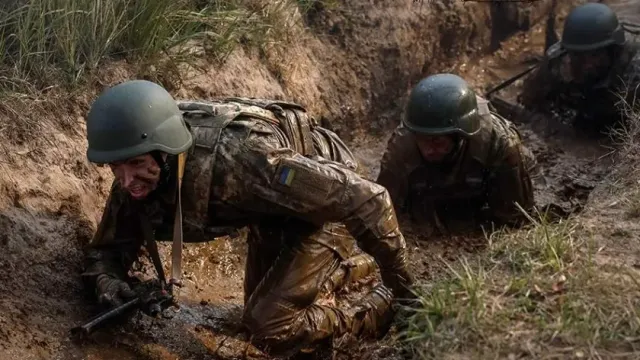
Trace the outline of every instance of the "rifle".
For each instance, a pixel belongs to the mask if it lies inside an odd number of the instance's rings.
[[[176,305],[173,294],[161,288],[156,280],[151,280],[138,285],[134,290],[138,295],[134,298],[123,304],[111,309],[105,311],[95,316],[83,325],[77,326],[70,330],[72,336],[83,338],[89,335],[95,330],[101,327],[109,321],[133,310],[138,310],[147,315],[152,317],[156,317],[169,307]]]

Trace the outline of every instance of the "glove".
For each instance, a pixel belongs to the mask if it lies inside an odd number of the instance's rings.
[[[135,297],[136,294],[125,281],[113,277],[106,274],[100,274],[96,280],[96,290],[99,304],[108,308],[116,307]]]

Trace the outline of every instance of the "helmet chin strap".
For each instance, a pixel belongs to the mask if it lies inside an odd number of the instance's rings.
[[[163,158],[163,153],[159,151],[152,151],[150,154],[157,163],[160,168],[160,176],[158,184],[157,189],[162,189],[168,186],[171,175],[171,168],[170,161],[165,161]],[[167,155],[167,160],[170,160],[171,155]]]
[[[452,135],[452,139],[454,143],[454,144],[450,152],[442,158],[442,163],[449,163],[454,162],[461,150],[463,146],[465,139],[464,137],[457,135]]]

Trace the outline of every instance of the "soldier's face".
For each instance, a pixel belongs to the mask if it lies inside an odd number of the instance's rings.
[[[161,169],[151,155],[146,154],[122,161],[111,163],[109,165],[115,177],[124,189],[129,193],[131,197],[138,200],[146,197],[157,187],[160,177]]]
[[[445,135],[433,136],[421,134],[416,134],[417,145],[424,160],[430,162],[436,162],[440,161],[453,150],[454,142],[450,136]]]
[[[572,76],[575,81],[579,83],[586,83],[595,82],[606,75],[611,64],[611,60],[609,54],[606,50],[593,50],[595,51],[579,52],[573,52],[569,53]]]

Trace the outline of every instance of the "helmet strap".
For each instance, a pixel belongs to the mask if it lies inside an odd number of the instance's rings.
[[[451,137],[453,142],[453,146],[451,151],[446,155],[442,161],[444,163],[450,163],[455,162],[455,161],[460,153],[465,141],[465,138],[459,135],[455,134],[454,133]]]
[[[160,176],[157,189],[163,189],[169,185],[171,177],[171,161],[172,163],[171,155],[167,155],[167,159],[166,162],[163,158],[163,153],[157,150],[150,153],[150,154],[156,162],[160,168]]]

